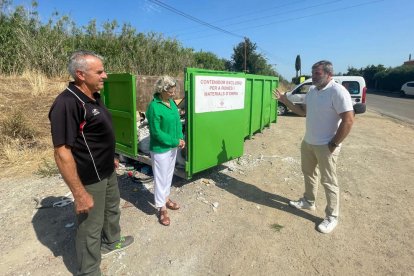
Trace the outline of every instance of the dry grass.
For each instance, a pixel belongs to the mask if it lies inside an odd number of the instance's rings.
[[[291,90],[291,88],[292,90],[294,86],[290,85],[286,85],[285,83],[280,82],[279,85],[278,90],[282,92],[286,92]]]
[[[31,95],[36,97],[44,94],[47,90],[47,77],[43,74],[41,72],[31,71],[33,72],[27,71],[26,71],[22,74],[22,78],[28,82],[31,88],[30,91]]]
[[[66,86],[69,79],[69,76],[58,79],[48,79],[45,75],[38,71],[26,71],[21,75],[0,76],[0,81],[4,83],[0,87],[0,91],[5,92],[9,94],[19,93],[23,92],[26,94],[30,94],[30,96],[36,97],[48,95],[52,93],[54,94],[58,91],[63,91]]]
[[[38,140],[35,145],[27,144],[18,139],[10,139],[0,144],[1,167],[4,168],[0,173],[0,177],[8,177],[30,175],[37,172],[47,171],[53,171],[52,166],[49,170],[47,163],[53,162],[53,154],[52,145],[48,146],[45,138]],[[47,173],[39,173],[42,175],[47,175]],[[48,174],[52,176],[52,173]]]
[[[52,174],[56,169],[51,165],[53,161],[53,148],[50,135],[50,127],[48,117],[48,111],[53,101],[57,94],[64,90],[67,84],[67,80],[52,80],[48,79],[43,75],[33,72],[26,73],[21,76],[0,76],[0,165],[2,169],[0,172],[0,177],[12,177],[16,175],[30,175],[37,172],[43,175]]]

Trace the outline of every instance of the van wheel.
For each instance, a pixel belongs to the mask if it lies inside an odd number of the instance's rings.
[[[406,95],[404,91],[402,89],[400,92],[400,97],[405,97]]]
[[[279,102],[278,105],[277,110],[277,114],[280,116],[282,116],[288,113],[286,112],[288,111],[286,106],[283,104]]]

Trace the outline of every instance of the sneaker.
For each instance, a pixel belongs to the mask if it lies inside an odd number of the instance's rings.
[[[315,205],[310,203],[304,198],[301,198],[297,201],[289,201],[289,205],[298,209],[303,209],[314,210],[316,209]]]
[[[134,241],[134,240],[133,236],[122,236],[120,240],[117,242],[112,243],[114,244],[108,245],[103,244],[101,247],[101,254],[102,258],[103,258],[116,252],[121,251],[125,249],[131,245]]]
[[[318,225],[317,229],[321,232],[326,234],[332,232],[337,225],[338,224],[338,220],[337,218],[332,216],[328,216],[323,220],[321,224]]]

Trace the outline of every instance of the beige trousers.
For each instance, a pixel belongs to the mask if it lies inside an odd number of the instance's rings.
[[[319,175],[320,173],[320,181],[325,190],[327,205],[325,210],[326,216],[331,216],[338,217],[339,213],[339,188],[337,179],[336,168],[337,160],[340,150],[338,146],[332,154],[329,150],[328,145],[311,145],[302,140],[301,151],[301,159],[302,171],[304,175],[305,189],[304,198],[315,205],[318,189],[318,185]]]

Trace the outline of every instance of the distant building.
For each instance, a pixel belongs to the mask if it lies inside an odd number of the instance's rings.
[[[405,61],[403,65],[409,65],[414,66],[414,60],[407,60],[409,61]]]
[[[409,54],[409,58],[407,62],[406,60],[403,65],[414,65],[414,60],[411,59],[411,54]]]

